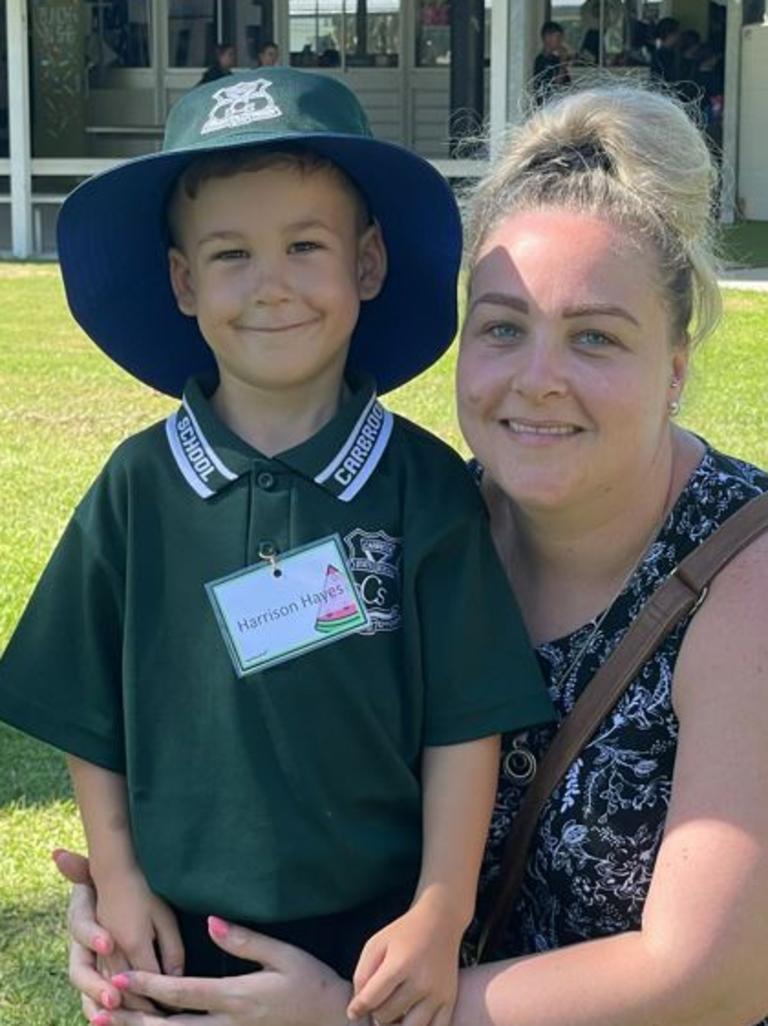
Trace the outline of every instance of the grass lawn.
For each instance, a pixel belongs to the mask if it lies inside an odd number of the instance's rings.
[[[726,262],[743,265],[750,267],[763,267],[768,266],[768,222],[746,221],[721,227],[721,240]]]
[[[167,398],[151,394],[109,363],[75,326],[67,314],[56,265],[0,265],[0,441],[0,651],[5,644],[54,543],[78,499],[114,445],[127,434],[164,415],[173,406]],[[55,845],[81,845],[81,836],[60,756],[0,725],[0,1023],[4,1026],[72,1026],[82,1020],[65,980],[64,910],[65,888],[53,870],[48,854]],[[729,291],[726,300],[727,315],[718,334],[698,353],[681,420],[720,447],[768,468],[768,295]],[[389,404],[461,447],[452,407],[453,352],[422,378],[392,396]]]

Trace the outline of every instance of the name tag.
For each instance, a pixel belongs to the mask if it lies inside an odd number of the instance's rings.
[[[297,657],[316,648],[333,643],[368,626],[369,619],[347,566],[339,537],[334,535],[278,555],[269,561],[256,564],[205,585],[237,675],[242,677]]]

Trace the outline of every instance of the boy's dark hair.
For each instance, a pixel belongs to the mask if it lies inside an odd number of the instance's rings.
[[[216,44],[214,48],[216,55],[221,55],[227,51],[236,49],[234,43],[229,41],[223,41]]]
[[[549,20],[544,22],[541,28],[540,33],[542,40],[545,36],[557,33],[564,34],[563,26],[560,23],[553,20]]]
[[[664,17],[658,22],[656,34],[658,39],[663,42],[670,36],[679,31],[680,27],[680,23],[678,19],[671,17]]]
[[[267,40],[260,45],[257,52],[260,56],[266,49],[272,48],[276,50],[279,50],[277,43],[272,40]]]
[[[342,168],[329,159],[307,147],[299,145],[281,145],[279,149],[241,147],[210,152],[193,160],[180,175],[171,191],[167,205],[167,220],[172,243],[178,245],[180,238],[180,199],[194,200],[205,182],[212,179],[231,177],[243,172],[254,172],[270,168],[278,168],[297,171],[301,176],[323,172],[333,177],[353,201],[358,231],[361,232],[373,222],[366,199],[359,187]]]

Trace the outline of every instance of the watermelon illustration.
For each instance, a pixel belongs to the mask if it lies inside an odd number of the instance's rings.
[[[342,628],[346,628],[352,623],[361,619],[360,612],[354,598],[350,593],[346,578],[337,568],[330,564],[326,568],[324,587],[325,597],[313,628],[320,633],[329,634]]]

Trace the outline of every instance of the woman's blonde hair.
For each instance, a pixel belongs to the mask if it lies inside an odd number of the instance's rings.
[[[718,178],[715,165],[703,136],[680,103],[663,94],[635,86],[601,85],[558,97],[531,115],[510,137],[492,167],[469,196],[466,210],[465,265],[471,272],[485,238],[504,219],[517,211],[556,207],[597,215],[626,229],[629,238],[652,245],[658,256],[657,270],[660,288],[669,309],[673,339],[699,341],[714,329],[721,311],[714,246],[713,202]]]

